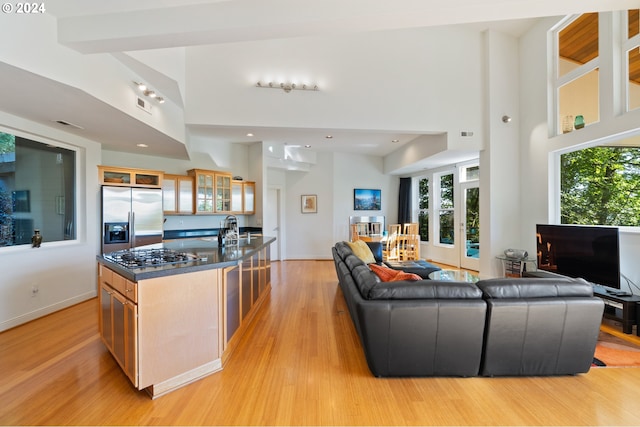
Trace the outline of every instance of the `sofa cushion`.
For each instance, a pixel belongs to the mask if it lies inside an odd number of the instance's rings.
[[[371,271],[368,266],[364,264],[360,260],[360,265],[356,265],[355,267],[351,269],[351,274],[359,291],[361,295],[364,299],[368,299],[371,291],[376,285],[380,283],[379,277]],[[358,258],[352,255],[351,257]]]
[[[353,242],[346,242],[351,249],[354,255],[361,259],[365,264],[375,263],[376,261],[374,256],[370,248],[363,240],[358,240]]]
[[[395,270],[387,267],[383,265],[372,264],[368,265],[372,271],[384,282],[405,280],[412,281],[421,280],[420,276],[415,274],[409,273],[399,270]]]
[[[374,300],[425,299],[482,299],[482,293],[478,287],[471,283],[433,280],[421,280],[419,281],[409,281],[381,282],[373,286],[368,294],[368,299]]]
[[[544,298],[567,297],[589,297],[593,296],[593,286],[583,279],[563,278],[500,278],[496,279],[480,280],[476,285],[483,291],[485,298],[503,299],[524,298]]]
[[[342,241],[335,243],[335,246],[334,246],[339,257],[344,260],[346,259],[347,255],[353,254],[353,253],[350,247],[346,242]]]

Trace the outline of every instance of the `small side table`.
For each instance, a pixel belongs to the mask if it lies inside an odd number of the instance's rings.
[[[523,273],[527,270],[527,263],[532,264],[533,270],[537,270],[537,259],[528,257],[524,258],[511,258],[504,255],[499,255],[495,258],[501,260],[503,268],[503,277],[522,277]]]

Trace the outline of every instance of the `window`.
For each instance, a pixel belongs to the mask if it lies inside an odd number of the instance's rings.
[[[627,87],[627,110],[629,111],[640,108],[640,10],[636,9],[634,10],[629,10],[627,14],[627,40],[625,46],[627,53],[627,68],[628,72]]]
[[[429,241],[429,178],[421,178],[419,181],[419,198],[418,202],[419,210],[418,216],[419,230],[420,237],[423,242]]]
[[[35,229],[39,229],[45,242],[75,239],[75,168],[76,155],[75,151],[56,146],[35,141],[19,136],[0,132],[0,246],[9,246],[31,244],[31,239]]]
[[[640,226],[640,150],[637,137],[619,141],[613,145],[593,147],[561,155],[560,186],[560,219],[563,224],[626,226]]]
[[[598,122],[600,118],[599,105],[599,20],[598,13],[588,13],[576,17],[556,30],[557,63],[556,72],[553,82],[556,111],[555,120],[557,134],[570,131],[583,125]]]
[[[439,220],[438,227],[439,243],[453,245],[455,236],[454,231],[454,175],[451,173],[439,176],[438,185],[438,214]]]

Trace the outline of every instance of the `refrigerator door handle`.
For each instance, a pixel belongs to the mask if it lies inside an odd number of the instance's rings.
[[[133,212],[128,212],[129,231],[130,235],[130,249],[136,247],[135,240],[135,213]]]

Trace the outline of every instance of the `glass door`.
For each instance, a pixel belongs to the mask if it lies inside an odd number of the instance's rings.
[[[463,244],[460,245],[461,251],[461,267],[479,271],[480,243],[480,237],[479,186],[479,181],[461,183],[462,196],[461,223],[461,235],[464,236]]]

